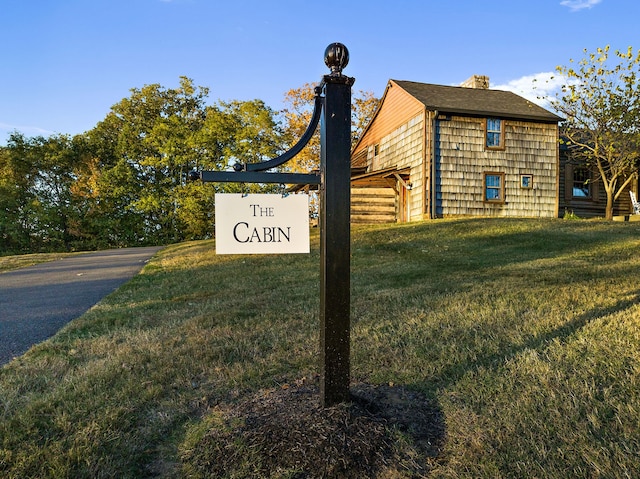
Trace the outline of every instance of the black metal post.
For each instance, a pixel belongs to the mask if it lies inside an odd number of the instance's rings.
[[[348,52],[342,44],[331,44],[325,52],[325,62],[333,72],[323,78],[324,106],[321,121],[321,186],[320,211],[321,271],[320,275],[321,287],[320,307],[321,377],[320,391],[322,405],[326,407],[349,400],[350,368],[350,159],[351,125],[351,88],[355,79],[342,75],[341,71],[348,62]]]

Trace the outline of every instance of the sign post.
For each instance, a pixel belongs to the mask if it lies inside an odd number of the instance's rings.
[[[349,400],[350,364],[350,190],[351,90],[354,80],[341,74],[342,64],[346,65],[348,58],[346,51],[337,50],[333,62],[326,58],[327,65],[332,64],[332,74],[324,76],[324,106],[321,121],[321,195],[320,199],[321,295],[320,301],[321,359],[320,394],[324,407]]]
[[[320,364],[321,370],[320,391],[323,408],[350,400],[350,159],[351,125],[351,88],[355,80],[342,74],[349,60],[348,49],[341,43],[332,43],[325,51],[325,63],[331,71],[317,88],[313,115],[310,123],[300,140],[288,151],[276,158],[259,163],[235,164],[234,172],[222,171],[209,171],[193,172],[189,178],[210,182],[243,182],[319,185],[320,197],[320,241],[321,245],[320,294]],[[273,223],[254,226],[250,220],[238,220],[227,229],[232,232],[230,242],[235,246],[263,248],[267,243],[280,245],[288,242],[292,236],[286,226]],[[313,135],[320,122],[321,144],[320,174],[310,173],[270,173],[266,171],[284,164],[300,152]],[[264,217],[270,219],[271,210],[258,206],[248,205],[252,221]],[[216,203],[216,211],[221,206]]]

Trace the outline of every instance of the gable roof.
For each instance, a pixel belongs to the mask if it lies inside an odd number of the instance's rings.
[[[389,85],[395,84],[425,105],[428,110],[436,110],[442,113],[447,113],[478,116],[494,116],[513,119],[531,120],[556,123],[564,119],[526,99],[508,91],[439,85],[397,80],[390,80]]]

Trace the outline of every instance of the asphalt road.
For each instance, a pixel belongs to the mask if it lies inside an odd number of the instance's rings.
[[[52,336],[69,321],[78,317],[139,272],[147,261],[162,248],[158,247],[141,247],[101,251],[77,255],[60,260],[36,265],[0,274],[0,366],[25,352],[32,346]]]

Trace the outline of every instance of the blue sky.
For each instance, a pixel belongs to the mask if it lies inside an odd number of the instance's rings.
[[[167,88],[178,87],[180,75],[194,79],[195,84],[210,87],[209,102],[260,99],[276,110],[282,109],[284,92],[318,80],[328,71],[323,61],[324,47],[333,42],[342,42],[349,48],[351,60],[344,73],[357,79],[353,90],[371,91],[380,97],[389,78],[455,86],[474,74],[489,75],[492,88],[507,88],[529,96],[533,78],[549,79],[557,65],[568,65],[570,59],[582,59],[584,49],[591,51],[609,44],[612,49],[640,48],[637,34],[640,4],[637,0],[312,0],[3,0],[0,12],[0,145],[5,144],[10,132],[17,130],[28,136],[57,134],[79,134],[92,128],[107,115],[111,106],[130,95],[130,89],[157,83]],[[544,93],[546,82],[539,80],[536,94]]]

